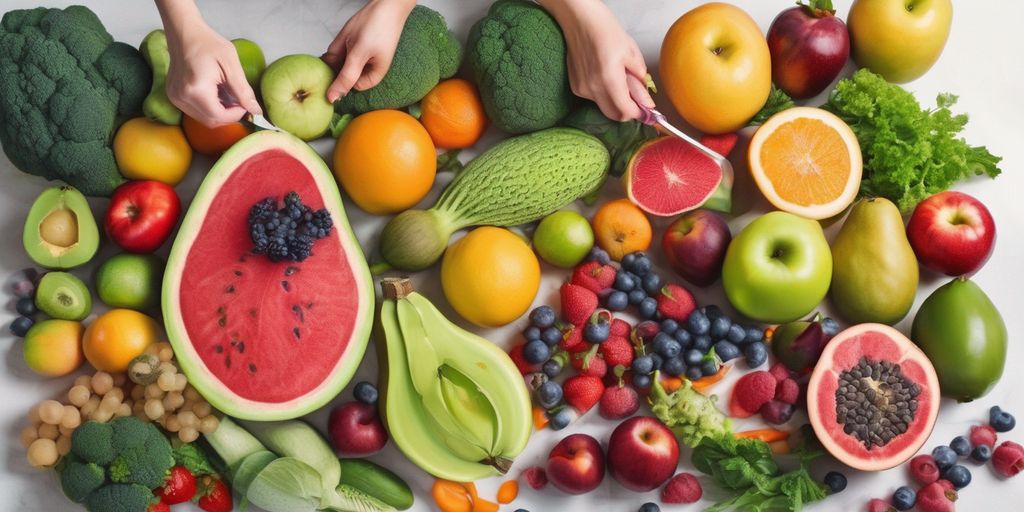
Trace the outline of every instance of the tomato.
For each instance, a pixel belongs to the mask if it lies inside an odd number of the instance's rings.
[[[104,225],[107,235],[119,246],[126,251],[138,253],[150,253],[159,248],[171,233],[180,215],[180,200],[172,187],[157,181],[131,181],[118,187],[113,194],[105,216]]]

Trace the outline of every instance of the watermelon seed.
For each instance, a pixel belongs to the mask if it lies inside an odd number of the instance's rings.
[[[225,356],[225,364],[226,368],[230,368],[231,366],[231,359],[230,355],[226,355],[228,356]]]
[[[294,305],[293,304],[292,310],[298,317],[301,323],[304,323],[304,313],[301,308],[298,304]]]
[[[313,303],[309,303],[306,305],[306,309],[312,309],[313,307]]]
[[[281,280],[281,285],[286,292],[290,291],[290,284],[287,280],[283,280],[282,282]]]
[[[244,263],[246,262],[246,254],[240,255],[239,262]]]
[[[245,347],[244,343],[243,341],[239,341],[235,347],[239,353],[244,353]]]
[[[226,316],[222,316],[218,318],[218,325],[221,327],[225,327],[226,325]]]
[[[251,373],[255,374],[256,372],[256,367],[254,363],[250,362],[249,364],[248,362],[248,368],[250,372]]]
[[[223,353],[223,347],[220,345],[215,345],[214,347],[214,351],[219,354],[222,353]]]
[[[235,288],[234,285],[228,285],[225,290],[226,293],[231,294],[235,292]]]
[[[300,327],[293,327],[292,331],[294,336],[297,340],[302,338],[301,337],[301,332],[299,328]]]
[[[256,318],[258,314],[256,309],[254,308],[253,308],[249,310],[249,313],[251,317]]]
[[[288,266],[285,270],[284,275],[286,276],[290,276],[297,272],[299,268],[295,266]]]
[[[237,269],[236,268],[233,272],[236,277],[241,277],[242,275],[242,271]]]

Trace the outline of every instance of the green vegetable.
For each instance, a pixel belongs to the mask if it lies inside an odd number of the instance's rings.
[[[507,139],[474,158],[452,181],[434,206],[427,210],[407,210],[390,221],[381,234],[381,252],[385,261],[395,268],[409,271],[422,270],[437,261],[447,246],[449,237],[457,230],[475,225],[513,226],[533,221],[552,213],[598,188],[605,178],[609,163],[609,153],[597,138],[576,129],[559,127]]]
[[[673,431],[682,443],[693,448],[692,463],[696,469],[711,476],[717,485],[732,494],[706,510],[712,512],[724,512],[733,510],[776,511],[799,511],[804,504],[824,499],[826,495],[824,488],[807,472],[807,465],[817,454],[802,454],[799,468],[784,474],[775,463],[768,443],[755,439],[737,439],[732,432],[731,423],[716,407],[714,397],[706,397],[694,389],[689,381],[673,393],[667,394],[655,374],[650,400],[652,412]]]
[[[749,121],[748,125],[762,125],[772,116],[784,110],[794,107],[796,103],[784,91],[777,87],[772,83],[769,96],[761,110]]]
[[[564,37],[556,21],[541,7],[523,0],[499,0],[490,7],[487,15],[473,25],[467,43],[467,64],[472,79],[478,87],[487,116],[496,127],[510,133],[525,133],[552,127],[568,114],[574,101],[569,85]]]
[[[441,80],[453,76],[458,69],[462,55],[462,49],[457,38],[448,30],[445,19],[438,12],[423,6],[415,6],[407,19],[395,51],[391,66],[379,84],[364,91],[352,90],[335,104],[337,112],[357,114],[373,110],[401,108],[418,102]]]
[[[1002,158],[992,155],[984,146],[970,146],[964,139],[957,136],[964,128],[969,118],[964,114],[954,115],[949,108],[955,104],[957,97],[950,94],[939,94],[936,109],[924,110],[911,93],[863,68],[849,78],[840,81],[823,108],[832,112],[849,124],[857,136],[863,155],[864,169],[860,192],[862,196],[886,197],[897,204],[903,213],[908,213],[922,200],[974,175],[987,175],[994,178],[1002,172],[997,166]]]
[[[166,93],[166,80],[170,62],[170,58],[166,35],[162,29],[158,29],[149,33],[143,40],[140,46],[140,51],[152,70],[152,88],[143,103],[143,111],[146,116],[161,123],[169,125],[178,125],[181,121],[182,113],[170,100]]]
[[[614,121],[604,116],[596,104],[588,102],[571,113],[561,122],[566,126],[579,129],[596,137],[603,143],[610,153],[611,161],[609,174],[618,178],[624,173],[632,156],[643,143],[658,136],[657,130],[653,127],[635,120],[623,122]]]
[[[178,446],[173,449],[172,454],[176,465],[184,466],[191,473],[196,476],[210,475],[217,473],[206,454],[196,443],[186,443]]]
[[[62,488],[67,497],[77,503],[83,503],[91,512],[145,512],[149,505],[156,500],[151,490],[163,484],[175,462],[169,442],[154,424],[143,422],[131,416],[116,419],[109,423],[86,422],[77,428],[72,435],[71,451],[58,467]]]
[[[87,195],[109,195],[124,180],[118,172],[111,144],[115,131],[122,121],[140,114],[143,100],[150,88],[151,78],[149,68],[137,50],[127,45],[115,42],[92,11],[82,6],[72,6],[62,10],[41,8],[8,11],[0,21],[0,141],[7,156],[15,166],[24,172],[53,180],[60,179],[74,186]]]
[[[340,459],[341,467],[341,478],[339,488],[346,487],[376,498],[388,505],[400,510],[406,510],[412,506],[414,499],[411,489],[401,478],[386,468],[365,459]]]

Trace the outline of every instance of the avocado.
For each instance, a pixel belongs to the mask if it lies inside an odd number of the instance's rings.
[[[92,299],[90,291],[82,280],[67,272],[48,272],[40,280],[35,297],[35,303],[37,308],[51,317],[58,319],[79,321],[85,319],[91,311],[92,305]]]
[[[149,33],[143,40],[139,48],[141,53],[152,70],[153,76],[151,89],[143,103],[143,113],[149,118],[167,125],[177,125],[181,123],[182,113],[171,101],[166,93],[166,81],[170,62],[170,58],[167,39],[163,30],[157,29]]]
[[[77,267],[89,262],[96,253],[99,243],[99,235],[97,225],[84,195],[75,188],[68,186],[48,188],[41,193],[30,208],[24,227],[23,242],[26,252],[35,263],[50,269],[68,269]]]

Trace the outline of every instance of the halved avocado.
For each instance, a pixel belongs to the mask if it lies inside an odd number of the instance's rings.
[[[78,267],[90,261],[97,251],[99,243],[98,227],[84,195],[75,188],[67,186],[49,188],[43,191],[34,202],[28,214],[24,227],[23,242],[26,252],[34,262],[44,267],[52,269],[68,269]]]

